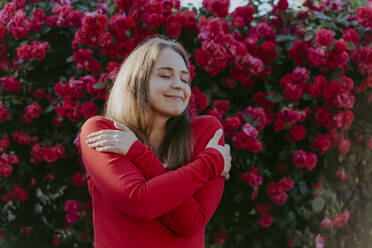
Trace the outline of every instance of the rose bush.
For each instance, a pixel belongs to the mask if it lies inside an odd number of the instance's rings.
[[[192,96],[190,100],[190,115],[208,114],[216,116],[223,124],[226,140],[232,147],[233,167],[219,207],[207,227],[206,247],[348,247],[368,244],[368,234],[372,225],[364,220],[370,215],[361,213],[368,208],[371,173],[372,129],[368,129],[368,107],[372,99],[372,1],[322,1],[317,4],[310,0],[305,1],[300,10],[290,9],[287,0],[279,0],[268,13],[258,12],[259,2],[253,1],[228,13],[230,1],[204,0],[202,9],[180,7],[179,0],[100,0],[96,1],[68,0],[14,0],[0,3],[0,155],[0,187],[1,191],[0,245],[6,247],[92,246],[92,208],[83,167],[79,155],[79,128],[87,119],[102,112],[107,95],[107,89],[117,74],[122,61],[138,43],[149,35],[157,34],[175,38],[184,45],[191,58]]]

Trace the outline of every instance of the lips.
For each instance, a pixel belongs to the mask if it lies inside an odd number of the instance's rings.
[[[166,97],[171,98],[177,99],[181,101],[183,100],[183,97],[181,96],[169,95],[165,95]]]

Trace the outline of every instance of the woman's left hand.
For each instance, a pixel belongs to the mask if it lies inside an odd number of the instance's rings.
[[[131,146],[137,139],[136,135],[127,127],[123,124],[113,121],[116,128],[121,130],[113,130],[107,129],[96,132],[91,133],[87,136],[89,139],[85,140],[89,147],[94,148],[98,151],[109,152],[120,154],[124,156],[126,155],[128,151]]]

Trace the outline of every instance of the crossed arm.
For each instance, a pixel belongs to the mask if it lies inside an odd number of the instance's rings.
[[[109,120],[100,117],[88,121],[83,127],[81,133],[81,148],[83,162],[87,171],[96,186],[111,200],[114,205],[126,214],[134,218],[149,220],[159,218],[165,226],[178,235],[190,237],[202,229],[213,215],[222,196],[224,181],[223,177],[219,176],[223,170],[224,160],[221,154],[213,148],[209,148],[199,153],[196,159],[190,163],[171,172],[165,169],[150,147],[144,145],[138,140],[132,145],[125,157],[114,153],[105,153],[96,151],[85,144],[86,137],[89,133],[104,129],[115,129]],[[207,124],[203,134],[212,137],[214,133],[222,125],[212,116]],[[198,142],[196,149],[204,148],[206,144]],[[154,204],[155,200],[158,204]]]

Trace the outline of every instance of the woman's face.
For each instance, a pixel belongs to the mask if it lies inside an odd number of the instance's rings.
[[[171,48],[164,48],[160,53],[151,73],[149,81],[149,102],[155,116],[169,117],[178,116],[183,113],[189,101],[191,93],[191,89],[188,83],[189,79],[189,74],[186,66],[181,56]]]

